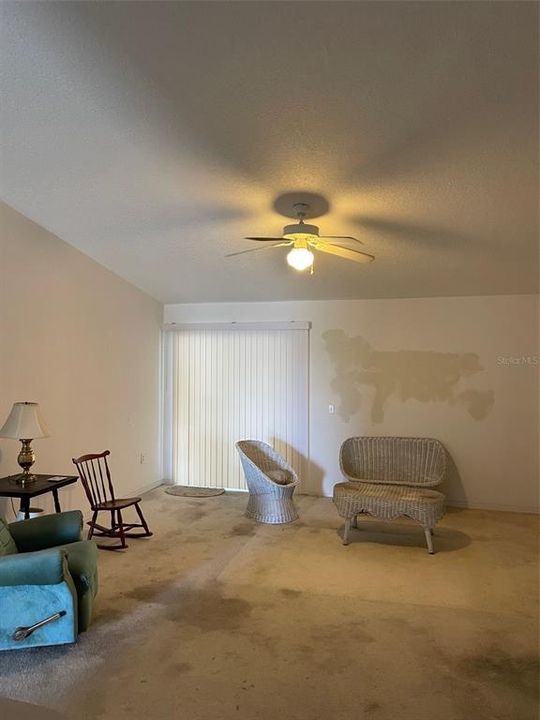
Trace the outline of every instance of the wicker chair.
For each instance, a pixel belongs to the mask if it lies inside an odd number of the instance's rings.
[[[298,514],[292,498],[295,489],[299,482],[297,475],[291,466],[269,445],[261,441],[249,440],[244,440],[236,443],[236,448],[239,454],[249,492],[249,498],[246,510],[246,516],[262,523],[276,524],[292,522],[298,518]]]
[[[445,512],[445,495],[430,488],[442,483],[446,469],[446,451],[439,441],[428,438],[375,437],[356,437],[345,440],[340,450],[340,467],[346,482],[335,485],[333,499],[339,514],[345,519],[343,544],[348,545],[350,527],[357,527],[357,516],[363,512],[380,519],[391,520],[401,516],[411,517],[423,526],[429,553],[433,554],[432,530]]]

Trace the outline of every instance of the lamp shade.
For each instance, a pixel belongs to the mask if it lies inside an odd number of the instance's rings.
[[[46,425],[41,415],[38,403],[32,402],[16,402],[3,426],[0,430],[0,437],[16,439],[32,439],[48,437],[49,435]]]

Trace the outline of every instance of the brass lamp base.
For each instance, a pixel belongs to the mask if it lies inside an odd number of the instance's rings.
[[[23,486],[33,483],[36,479],[35,475],[30,474],[30,469],[35,461],[35,454],[31,446],[31,439],[21,439],[21,449],[17,459],[19,464],[23,470],[23,472],[17,480],[17,483]]]
[[[15,481],[15,482],[23,487],[29,486],[35,482],[37,478],[36,475],[22,472],[19,476]]]

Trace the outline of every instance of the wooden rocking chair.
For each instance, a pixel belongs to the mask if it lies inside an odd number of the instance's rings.
[[[116,499],[107,460],[111,452],[107,450],[97,454],[87,454],[72,460],[78,471],[86,494],[93,512],[92,519],[87,523],[90,527],[88,534],[88,539],[92,538],[94,534],[99,537],[119,538],[121,543],[112,545],[98,544],[99,548],[111,550],[127,549],[126,538],[150,537],[153,533],[149,529],[139,505],[141,498],[136,497]],[[140,520],[140,523],[128,523],[124,522],[121,511],[133,505]],[[100,525],[96,522],[99,512],[111,512],[111,527]],[[134,528],[142,528],[143,532],[131,533]]]

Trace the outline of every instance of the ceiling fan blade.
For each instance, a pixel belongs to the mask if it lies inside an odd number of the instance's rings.
[[[364,242],[363,241],[351,236],[325,236],[319,235],[320,240],[321,239],[336,239],[349,240],[354,241],[360,244],[364,244]]]
[[[225,257],[231,257],[253,252],[269,249],[277,247],[281,247],[288,246],[292,244],[291,242],[279,242],[272,245],[260,247],[252,248],[242,251],[226,254]]]
[[[337,245],[321,242],[314,244],[315,249],[317,250],[359,263],[367,263],[372,261],[376,258],[372,255],[347,248]]]
[[[247,237],[243,238],[246,239],[256,241],[261,241],[266,242],[270,241],[274,242],[283,240],[283,237],[279,237],[275,238],[271,237]]]

